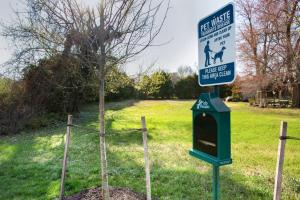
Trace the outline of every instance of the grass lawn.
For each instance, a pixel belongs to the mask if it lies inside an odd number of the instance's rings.
[[[192,125],[191,108],[193,101],[127,101],[107,104],[107,129],[109,180],[110,186],[130,188],[137,192],[145,193],[142,139],[140,131],[134,130],[140,128],[140,116],[145,114],[150,135],[149,143],[151,163],[152,194],[160,199],[183,200],[211,199],[211,166],[188,155],[188,151],[191,146]],[[288,135],[300,137],[300,110],[284,109],[263,109],[253,108],[244,103],[229,103],[232,110],[232,152],[233,164],[221,168],[221,200],[256,200],[263,199],[268,200],[272,199],[280,120],[288,121]],[[29,199],[53,199],[59,195],[59,185],[64,144],[65,124],[60,124],[55,127],[47,128],[32,132],[25,132],[19,135],[3,137],[0,138],[0,200],[16,199],[24,200]],[[84,107],[82,113],[74,119],[74,123],[80,126],[72,129],[70,152],[70,160],[68,169],[65,189],[67,194],[72,194],[86,188],[99,186],[99,142],[97,130],[98,125],[97,104]],[[284,166],[283,188],[282,199],[288,200],[300,200],[300,141],[287,140],[286,155]]]

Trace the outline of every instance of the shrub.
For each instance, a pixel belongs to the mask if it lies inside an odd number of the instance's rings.
[[[148,76],[146,75],[142,77],[138,84],[136,88],[137,89],[139,98],[145,99],[150,97],[154,92],[152,90],[153,88],[151,86],[151,78]]]
[[[232,85],[221,85],[220,88],[220,98],[225,98],[231,96],[232,96]]]
[[[173,95],[173,86],[171,78],[171,76],[167,73],[163,71],[159,71],[152,74],[151,79],[151,85],[153,93],[154,98],[171,98]]]
[[[26,123],[26,119],[30,118],[32,115],[32,111],[29,107],[24,105],[23,98],[23,90],[22,86],[19,82],[15,82],[6,87],[6,92],[1,92],[0,97],[0,135],[7,134],[11,134],[16,133],[23,128],[25,123]]]
[[[240,84],[234,83],[232,87],[232,95],[233,101],[238,102],[238,101],[242,101],[243,99],[243,98],[240,86],[238,85]]]
[[[36,116],[35,116],[28,120],[25,125],[25,128],[30,129],[37,129],[43,127],[47,127],[47,126],[56,124],[57,122],[66,120],[66,115],[64,115],[60,113],[47,113]]]
[[[173,96],[174,92],[173,84],[171,79],[171,75],[170,74],[163,71],[159,71],[154,73],[149,77],[150,76],[143,76],[137,87],[138,92],[140,97],[143,98],[170,98]]]
[[[59,56],[48,59],[40,60],[39,65],[30,65],[23,70],[23,79],[25,104],[32,106],[36,111],[57,112],[76,112],[79,110],[79,106],[85,99],[85,86],[88,85],[88,77],[84,77],[81,72],[82,70],[80,63],[76,59],[70,58],[63,58]]]
[[[75,113],[79,110],[79,106],[84,103],[97,101],[99,94],[99,86],[97,74],[88,71],[89,69],[84,66],[80,61],[74,58],[70,57],[63,58],[59,55],[48,59],[41,59],[37,65],[29,65],[23,69],[23,77],[16,82],[0,79],[0,108],[0,134],[16,133],[24,127],[34,129],[46,126],[60,119],[61,114],[70,113]],[[127,76],[125,72],[123,72],[114,66],[109,72],[105,88],[107,100],[117,100],[135,97],[134,81]]]
[[[108,101],[119,100],[133,98],[137,95],[136,94],[134,86],[134,81],[127,74],[116,67],[113,67],[109,72],[106,79],[105,90],[105,97]]]
[[[198,76],[196,74],[183,78],[176,83],[175,88],[175,95],[180,99],[194,99],[198,98],[198,97],[203,90],[204,89],[200,87],[198,83]]]
[[[12,83],[6,92],[0,92],[0,133],[3,134],[15,133],[17,132],[26,126],[33,128],[37,128],[46,124],[46,119],[38,118],[49,112],[62,113],[68,113],[77,112],[79,109],[79,105],[85,101],[85,92],[89,91],[84,88],[89,84],[90,78],[92,73],[87,73],[85,69],[78,60],[70,57],[63,58],[59,55],[55,57],[40,60],[37,65],[29,65],[23,69],[23,74],[21,79]]]

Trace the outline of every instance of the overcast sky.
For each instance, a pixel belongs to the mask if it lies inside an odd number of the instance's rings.
[[[131,74],[135,72],[139,65],[147,66],[156,61],[155,67],[172,72],[176,71],[179,66],[184,65],[197,66],[197,53],[198,49],[197,36],[197,24],[200,19],[206,16],[229,2],[229,0],[171,0],[171,7],[164,27],[160,34],[154,43],[159,44],[170,41],[168,44],[157,47],[152,47],[147,50],[132,62],[126,65],[126,70]],[[0,13],[0,19],[6,21],[12,17],[12,7],[19,7],[19,0],[1,0]],[[7,61],[10,57],[12,52],[9,48],[7,41],[3,38],[0,37],[0,63]],[[92,6],[98,1],[96,0],[86,0],[87,3]]]

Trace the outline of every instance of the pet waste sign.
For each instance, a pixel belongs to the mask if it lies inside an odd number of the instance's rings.
[[[236,75],[235,62],[236,53],[235,36],[235,18],[234,14],[235,8],[233,3],[230,3],[207,17],[201,20],[198,25],[198,38],[199,54],[198,52],[199,60],[198,59],[199,67],[199,82],[200,86],[207,86],[227,84],[232,83],[235,79]]]

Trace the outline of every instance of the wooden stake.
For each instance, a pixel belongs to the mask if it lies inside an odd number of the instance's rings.
[[[147,196],[147,200],[151,200],[151,190],[150,173],[149,159],[148,154],[148,147],[147,136],[148,134],[146,126],[146,121],[144,116],[141,117],[142,129],[143,135],[144,153],[145,164],[146,180],[146,184]]]
[[[273,200],[280,200],[281,194],[282,175],[284,161],[284,157],[286,140],[285,138],[287,134],[287,122],[282,121],[281,123],[280,134],[280,139],[278,149],[278,153],[277,166],[275,178],[274,195]]]
[[[71,129],[72,121],[72,115],[68,115],[68,121],[66,135],[66,140],[64,152],[63,164],[61,178],[61,188],[60,193],[59,200],[63,200],[64,198],[64,185],[66,172],[67,164],[68,155],[68,151],[70,140]]]

